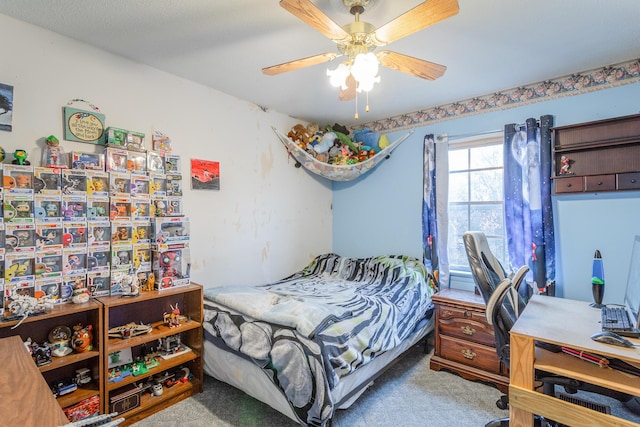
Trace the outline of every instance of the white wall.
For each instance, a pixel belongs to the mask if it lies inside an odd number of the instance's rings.
[[[186,190],[183,198],[186,213],[192,221],[191,255],[192,259],[192,279],[206,286],[261,283],[281,278],[303,267],[316,255],[330,251],[332,247],[331,185],[326,181],[314,178],[302,169],[294,168],[282,145],[272,132],[271,125],[286,131],[298,121],[276,112],[265,112],[255,105],[208,88],[7,17],[0,14],[0,27],[6,36],[0,54],[0,82],[14,86],[13,132],[0,131],[0,144],[8,154],[6,163],[12,160],[11,153],[18,148],[27,149],[32,165],[39,165],[44,138],[53,133],[59,138],[64,149],[91,152],[102,148],[94,145],[62,141],[63,108],[71,99],[83,99],[95,104],[106,117],[106,125],[147,133],[147,147],[153,130],[162,131],[173,139],[174,152],[183,157],[182,173],[188,178],[190,158],[220,161],[221,190],[216,192]]]
[[[334,216],[334,252],[347,256],[369,256],[384,253],[403,253],[422,258],[421,204],[422,200],[422,151],[424,134],[467,135],[502,129],[506,123],[522,123],[527,118],[553,114],[555,126],[559,126],[640,113],[640,82],[576,96],[570,96],[511,109],[437,123],[431,126],[416,128],[412,136],[395,151],[390,159],[380,164],[377,169],[353,182],[335,184],[333,200]],[[609,193],[553,197],[556,237],[556,278],[559,296],[591,302],[591,270],[593,254],[597,248],[603,253],[606,279],[604,303],[622,303],[624,294],[633,238],[640,230],[638,215],[640,208],[640,192]],[[390,140],[403,133],[398,132],[389,135]]]

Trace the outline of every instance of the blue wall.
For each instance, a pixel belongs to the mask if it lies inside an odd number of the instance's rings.
[[[368,174],[352,182],[334,182],[333,187],[333,252],[346,256],[367,256],[402,253],[421,258],[422,144],[425,133],[446,134],[452,136],[474,134],[503,129],[505,123],[522,123],[527,118],[550,114],[554,116],[554,125],[559,126],[639,113],[640,109],[640,82],[609,89],[537,103],[516,108],[453,120],[415,129],[413,134],[395,150],[390,158],[384,161]],[[603,253],[606,279],[605,303],[622,303],[625,288],[633,236],[640,233],[640,192],[554,196],[557,264],[556,278],[559,296],[591,302],[591,261],[596,248]],[[388,135],[392,141],[405,132],[398,132]]]

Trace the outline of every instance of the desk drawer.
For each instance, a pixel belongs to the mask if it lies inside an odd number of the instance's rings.
[[[456,338],[443,335],[439,335],[440,345],[440,353],[442,357],[448,360],[454,361],[480,369],[484,371],[497,374],[501,374],[501,368],[495,348],[486,346],[468,341],[461,340]]]
[[[640,190],[640,173],[636,172],[628,173],[618,174],[618,189],[623,190]]]
[[[489,346],[495,346],[495,338],[493,332],[493,328],[487,324],[484,313],[448,307],[444,307],[438,306],[438,333],[463,339],[475,342]]]
[[[615,177],[614,173],[609,175],[603,175],[587,176],[585,184],[585,191],[591,192],[604,191],[612,191],[616,189]]]
[[[583,192],[584,188],[584,181],[582,176],[574,176],[576,177],[562,178],[558,178],[554,179],[554,185],[555,193],[568,193]]]

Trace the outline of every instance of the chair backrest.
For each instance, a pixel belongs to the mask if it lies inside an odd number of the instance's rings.
[[[523,266],[512,278],[508,277],[503,267],[491,251],[484,233],[475,231],[470,231],[463,234],[463,239],[467,256],[474,281],[487,306],[486,314],[488,322],[494,326],[494,332],[499,359],[508,366],[509,362],[509,332],[525,305],[524,301],[517,292],[529,267]]]

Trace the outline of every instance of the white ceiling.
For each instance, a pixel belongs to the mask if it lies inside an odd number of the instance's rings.
[[[338,101],[338,90],[329,85],[325,69],[336,67],[340,60],[274,76],[261,74],[263,67],[335,50],[335,44],[281,7],[276,0],[0,0],[0,13],[25,21],[252,102],[262,107],[321,124],[335,123],[354,125],[355,103]],[[364,98],[360,102],[360,123],[376,120],[609,65],[640,58],[640,0],[459,0],[459,14],[389,45],[387,49],[448,66],[445,76],[435,81],[428,81],[389,69],[380,70],[381,82],[370,94],[371,112],[363,113]],[[419,0],[374,0],[360,19],[378,27],[419,4]],[[341,26],[354,20],[340,0],[311,0]],[[19,42],[6,34],[4,43]]]

